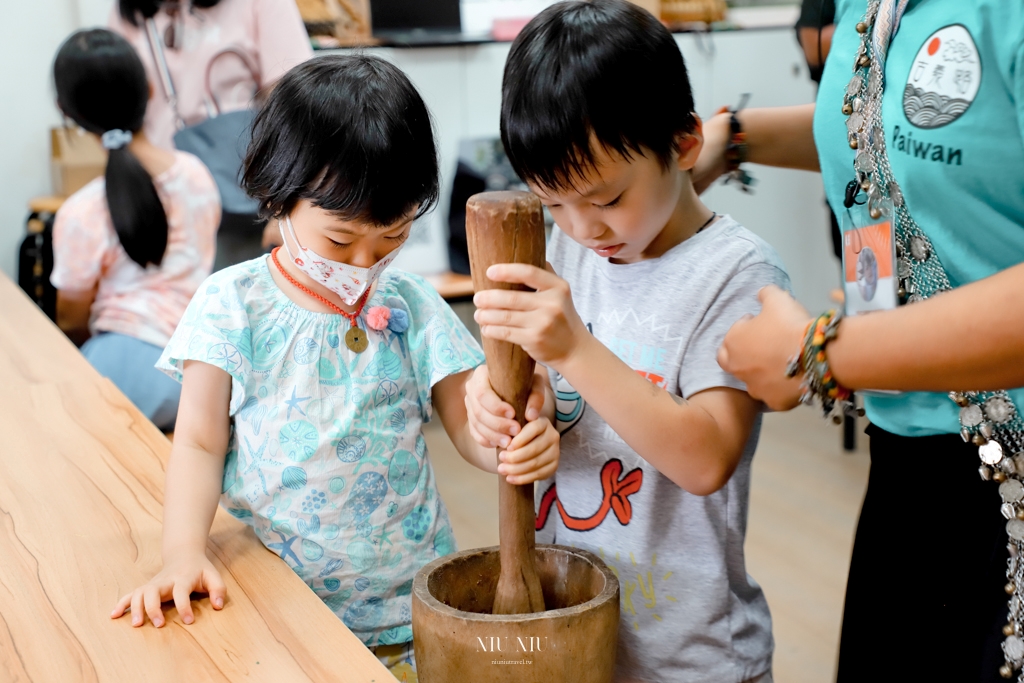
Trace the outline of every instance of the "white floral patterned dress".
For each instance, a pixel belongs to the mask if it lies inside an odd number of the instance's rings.
[[[384,273],[365,310],[379,305],[407,312],[392,316],[392,323],[406,317],[409,329],[372,330],[359,318],[370,345],[361,355],[348,350],[343,340],[350,323],[341,315],[312,312],[293,303],[272,280],[265,256],[215,273],[199,288],[157,366],[180,381],[184,361],[197,359],[225,370],[232,376],[230,407],[232,430],[225,467],[221,504],[237,518],[250,524],[264,544],[284,560],[368,647],[411,641],[411,585],[415,572],[425,563],[456,550],[446,508],[439,497],[421,426],[432,417],[431,388],[444,377],[474,368],[484,361],[480,347],[436,291],[421,278],[392,268]]]

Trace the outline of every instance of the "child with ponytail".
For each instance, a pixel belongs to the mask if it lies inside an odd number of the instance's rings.
[[[99,372],[112,380],[158,427],[173,428],[181,386],[154,368],[194,293],[211,271],[220,216],[219,194],[213,178],[198,159],[186,153],[166,151],[153,145],[141,130],[151,90],[142,63],[129,43],[109,30],[95,29],[75,32],[61,47],[53,64],[58,106],[64,115],[86,131],[99,137],[109,154],[105,173],[68,198],[56,215],[53,237],[54,263],[51,281],[58,291],[57,322]]]

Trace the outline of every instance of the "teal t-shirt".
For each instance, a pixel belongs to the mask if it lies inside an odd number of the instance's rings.
[[[999,0],[910,0],[886,59],[882,119],[891,168],[902,189],[908,210],[929,237],[954,287],[977,281],[1024,261],[1024,34],[1024,3]],[[854,29],[866,11],[866,0],[838,0],[835,34],[817,100],[814,130],[827,197],[836,214],[841,215],[844,189],[853,176],[853,151],[849,148],[842,104],[861,36]],[[917,392],[891,397],[864,399],[870,421],[888,431],[908,437],[959,432],[958,409],[945,394]],[[1018,407],[1024,408],[1024,389],[1010,392]],[[980,334],[996,321],[976,321]]]
[[[411,641],[411,585],[418,569],[438,557],[455,551],[455,541],[445,506],[440,498],[421,426],[433,416],[432,388],[444,378],[476,367],[484,361],[481,349],[451,309],[424,279],[392,268],[383,273],[365,308],[387,307],[392,318],[383,330],[367,326],[367,313],[358,318],[369,344],[363,353],[354,353],[343,341],[351,323],[340,315],[308,311],[284,294],[273,279],[264,256],[213,273],[197,291],[156,367],[180,381],[185,362],[193,359],[219,367],[232,377],[230,404],[231,434],[225,461],[221,503],[232,515],[250,525],[264,545],[283,559],[368,648]],[[404,317],[406,324],[390,324]]]

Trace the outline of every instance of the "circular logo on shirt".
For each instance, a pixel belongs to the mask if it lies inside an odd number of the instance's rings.
[[[958,119],[968,108],[977,96],[981,79],[981,63],[979,54],[973,38],[964,26],[957,24],[941,28],[926,39],[917,54],[911,67],[904,93],[903,106],[906,117],[914,125],[920,128],[931,129],[942,127]]]

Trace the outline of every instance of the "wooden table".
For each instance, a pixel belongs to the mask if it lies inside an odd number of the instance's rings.
[[[195,601],[196,623],[185,627],[170,603],[166,627],[133,629],[128,616],[112,621],[108,615],[117,599],[159,570],[164,469],[171,443],[106,379],[97,374],[74,347],[7,277],[0,274],[0,515],[0,681],[225,681],[248,680],[288,683],[295,681],[394,682],[388,671],[278,557],[265,549],[249,528],[218,510],[207,551],[228,585],[225,609],[214,613],[207,598]]]

